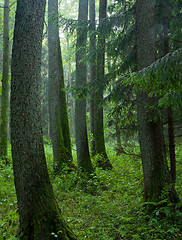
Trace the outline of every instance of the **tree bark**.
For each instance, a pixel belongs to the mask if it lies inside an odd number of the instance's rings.
[[[170,186],[171,181],[168,167],[167,162],[165,158],[165,154],[163,140],[162,129],[159,115],[156,109],[152,110],[151,111],[150,106],[157,104],[157,100],[148,96],[147,92],[141,91],[137,93],[137,109],[138,125],[140,145],[142,157],[143,170],[144,174],[144,180],[145,200],[152,202],[159,201],[161,196],[162,191],[166,186]],[[139,70],[151,64],[155,61],[155,0],[137,0],[136,5],[136,33],[137,61],[137,66]],[[175,192],[171,188],[169,189],[170,201],[177,201],[177,197]]]
[[[115,120],[115,125],[116,137],[117,145],[117,149],[122,149],[121,142],[121,133],[119,123],[119,112],[118,114],[119,109],[116,113]]]
[[[175,146],[175,142],[174,131],[173,112],[171,105],[167,110],[168,120],[168,133],[169,143],[170,161],[170,169],[173,186],[175,186],[176,178],[176,165]],[[164,41],[164,55],[168,54],[169,52],[169,46],[168,29],[168,25],[167,8],[167,4],[166,0],[163,0],[162,5],[163,3],[163,15],[164,13],[163,19],[163,23]]]
[[[95,104],[95,134],[94,139],[95,137],[95,142],[96,154],[99,154],[100,156],[98,163],[98,165],[104,169],[112,169],[112,166],[107,155],[105,145],[104,134],[103,113],[103,91],[99,91],[96,95]],[[104,27],[103,20],[106,18],[107,0],[100,0],[99,3],[99,32],[98,36],[97,53],[97,71],[96,75],[97,77],[97,81],[103,81],[104,76],[105,60],[105,46]]]
[[[0,157],[5,159],[7,161],[8,138],[8,116],[9,96],[9,0],[4,0],[4,11],[3,40],[3,64],[2,83],[2,88],[1,107],[1,115],[0,134]]]
[[[65,164],[69,166],[72,164],[72,156],[70,134],[68,118],[67,109],[66,97],[64,89],[64,79],[62,59],[60,43],[59,35],[58,18],[58,0],[48,0],[48,35],[49,57],[49,108],[50,126],[53,148],[54,164],[56,171],[60,171],[61,167]]]
[[[39,83],[41,68],[41,57],[42,35],[44,23],[44,17],[46,0],[18,0],[15,21],[12,57],[12,66],[11,70],[12,74],[11,91],[11,133],[12,153],[15,185],[17,197],[20,226],[18,236],[20,240],[45,240],[56,239],[52,234],[57,234],[59,240],[76,240],[76,238],[66,223],[56,202],[51,183],[49,179],[43,145],[41,123],[41,117],[40,96]]]
[[[75,128],[74,124],[75,126],[74,122],[75,124],[74,115],[74,105],[72,93],[70,91],[70,96],[69,94],[70,100],[70,110],[71,114],[69,115],[71,115],[70,120],[70,126],[71,136],[74,137],[75,137]],[[68,77],[69,87],[72,88],[72,83],[71,72],[72,68],[71,61],[69,58],[68,74]],[[69,50],[69,39],[67,36],[67,46]]]
[[[170,167],[171,177],[173,184],[173,186],[175,186],[176,178],[176,161],[175,148],[175,144],[174,129],[173,112],[171,107],[169,107],[167,111],[168,111],[168,129],[169,143],[170,159]]]
[[[88,145],[87,129],[86,122],[86,99],[81,97],[78,99],[76,99],[75,106],[75,131],[76,139],[77,155],[78,167],[82,169],[84,171],[89,173],[93,172],[93,169],[90,157]],[[88,19],[88,0],[79,0],[78,26],[77,33],[76,57],[76,86],[77,88],[81,87],[85,87],[87,79],[87,69],[86,64],[83,59],[86,54],[86,48],[87,34],[86,23]]]
[[[94,156],[96,154],[95,143],[95,123],[94,119],[95,107],[95,90],[94,83],[96,79],[96,35],[95,30],[96,32],[95,15],[95,0],[90,0],[89,3],[89,10],[90,28],[90,47],[89,52],[90,50],[90,81],[92,85],[92,90],[90,96],[90,125],[91,143],[91,154]]]

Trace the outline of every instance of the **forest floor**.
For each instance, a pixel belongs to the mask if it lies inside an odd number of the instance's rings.
[[[50,145],[45,145],[46,156],[49,172],[56,196],[58,202],[65,218],[80,240],[88,239],[89,240],[117,240],[121,239],[132,240],[137,239],[152,240],[169,239],[182,240],[182,213],[175,209],[170,205],[163,207],[156,205],[156,209],[152,215],[148,215],[144,212],[143,195],[143,183],[141,159],[133,154],[138,154],[136,148],[125,149],[132,154],[116,156],[115,151],[108,147],[108,154],[114,168],[112,170],[106,171],[96,167],[96,175],[93,175],[93,179],[88,181],[86,187],[81,177],[74,171],[68,173],[66,167],[60,175],[55,175],[52,166],[52,154]],[[18,225],[18,221],[17,204],[14,186],[12,164],[7,166],[1,162],[0,167],[0,240],[16,240],[15,236]],[[177,176],[176,189],[182,202],[182,148],[180,145],[176,150],[177,162]],[[85,187],[83,190],[83,184]]]

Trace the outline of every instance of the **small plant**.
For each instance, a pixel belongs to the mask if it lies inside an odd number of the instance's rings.
[[[95,240],[118,240],[122,239],[131,240],[155,240],[159,239],[178,240],[182,239],[182,213],[178,210],[182,203],[178,203],[176,206],[169,204],[166,197],[169,190],[168,186],[161,195],[161,201],[157,203],[143,203],[143,177],[140,159],[125,155],[117,156],[112,148],[109,148],[109,157],[112,161],[113,169],[109,171],[104,170],[95,166],[95,173],[89,177],[75,171],[68,172],[66,167],[60,174],[55,175],[52,165],[52,149],[50,145],[45,145],[46,158],[50,176],[52,181],[57,201],[61,208],[64,216],[80,240],[84,239]],[[0,165],[1,170],[0,175],[0,206],[1,210],[0,221],[0,239],[5,240],[17,240],[16,235],[16,231],[18,227],[18,217],[16,197],[14,185],[12,165],[8,166],[2,163]],[[148,214],[144,211],[145,205],[154,205],[155,209],[152,214]],[[181,180],[178,176],[176,184],[176,189],[180,189],[182,184]],[[59,239],[59,233],[52,233],[52,239]],[[181,158],[181,152],[178,148],[177,163]],[[179,177],[182,174],[181,169],[179,164],[177,170]],[[182,197],[180,190],[178,195]]]

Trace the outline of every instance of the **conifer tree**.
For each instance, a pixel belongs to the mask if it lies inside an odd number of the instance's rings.
[[[94,172],[93,171],[93,167],[90,158],[90,156],[88,144],[87,127],[86,122],[86,101],[85,97],[83,97],[79,96],[75,103],[75,129],[76,139],[77,155],[78,167],[82,169],[84,171],[88,173]],[[86,63],[84,59],[84,57],[86,54],[87,31],[86,25],[88,18],[88,0],[79,0],[78,24],[77,33],[76,56],[76,87],[79,88],[84,87],[86,86],[87,78],[87,70]]]
[[[103,116],[103,92],[98,91],[96,95],[95,104],[95,109],[94,113],[95,117],[94,131],[95,135],[94,137],[95,141],[96,154],[99,154],[100,157],[98,159],[98,165],[104,169],[112,169],[112,166],[107,155],[105,147],[104,133]],[[97,81],[103,81],[104,76],[105,60],[105,46],[104,25],[104,19],[106,18],[107,0],[100,0],[99,3],[99,33],[97,45],[97,74],[96,72]]]
[[[11,133],[12,153],[14,176],[18,207],[20,225],[18,236],[20,240],[48,240],[55,239],[56,234],[58,240],[77,240],[65,221],[55,199],[52,186],[49,178],[44,151],[41,124],[41,115],[40,98],[39,83],[41,68],[41,52],[46,0],[18,0],[15,21],[15,25],[13,42],[12,61],[12,66],[11,71],[12,75],[10,108],[11,122]]]
[[[95,15],[95,0],[90,0],[89,3],[89,9],[90,31],[90,46],[89,50],[90,58],[90,67],[89,71],[90,77],[90,81],[94,86],[94,83],[96,79],[96,35],[95,30],[96,32]],[[96,154],[95,143],[95,113],[95,90],[93,85],[92,90],[90,96],[90,124],[91,142],[91,154],[94,156]]]
[[[56,171],[60,171],[60,168],[65,164],[71,167],[72,163],[72,156],[71,145],[70,132],[68,118],[66,98],[64,87],[64,78],[62,58],[61,51],[59,35],[58,18],[58,0],[48,0],[48,37],[49,59],[49,82],[48,86],[49,98],[49,109],[50,127],[52,143],[53,147],[54,165]]]
[[[141,153],[142,157],[142,161],[144,176],[144,184],[145,200],[149,202],[156,202],[161,200],[160,198],[163,190],[164,190],[166,186],[170,187],[171,180],[169,171],[165,155],[163,137],[162,129],[161,124],[160,117],[156,108],[149,108],[155,104],[157,106],[157,99],[154,97],[149,97],[147,92],[142,90],[137,93],[137,105],[138,125],[140,145]],[[155,43],[155,11],[156,1],[152,0],[136,0],[136,41],[137,59],[137,63],[138,71],[146,67],[151,64],[155,61],[156,52]],[[169,200],[172,202],[179,201],[175,191],[170,188],[168,194]],[[149,205],[148,211],[152,210]]]
[[[1,109],[1,113],[0,132],[0,157],[4,158],[6,160],[7,156],[8,140],[8,117],[9,97],[9,0],[4,0],[4,16],[3,35],[3,65],[2,84],[2,92]]]

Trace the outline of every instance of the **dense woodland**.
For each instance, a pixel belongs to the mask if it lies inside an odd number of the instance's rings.
[[[112,240],[127,239],[136,240],[182,239],[182,82],[182,0],[59,0],[0,0],[0,157],[0,240],[51,240],[55,239],[64,240],[88,239],[93,240]]]

